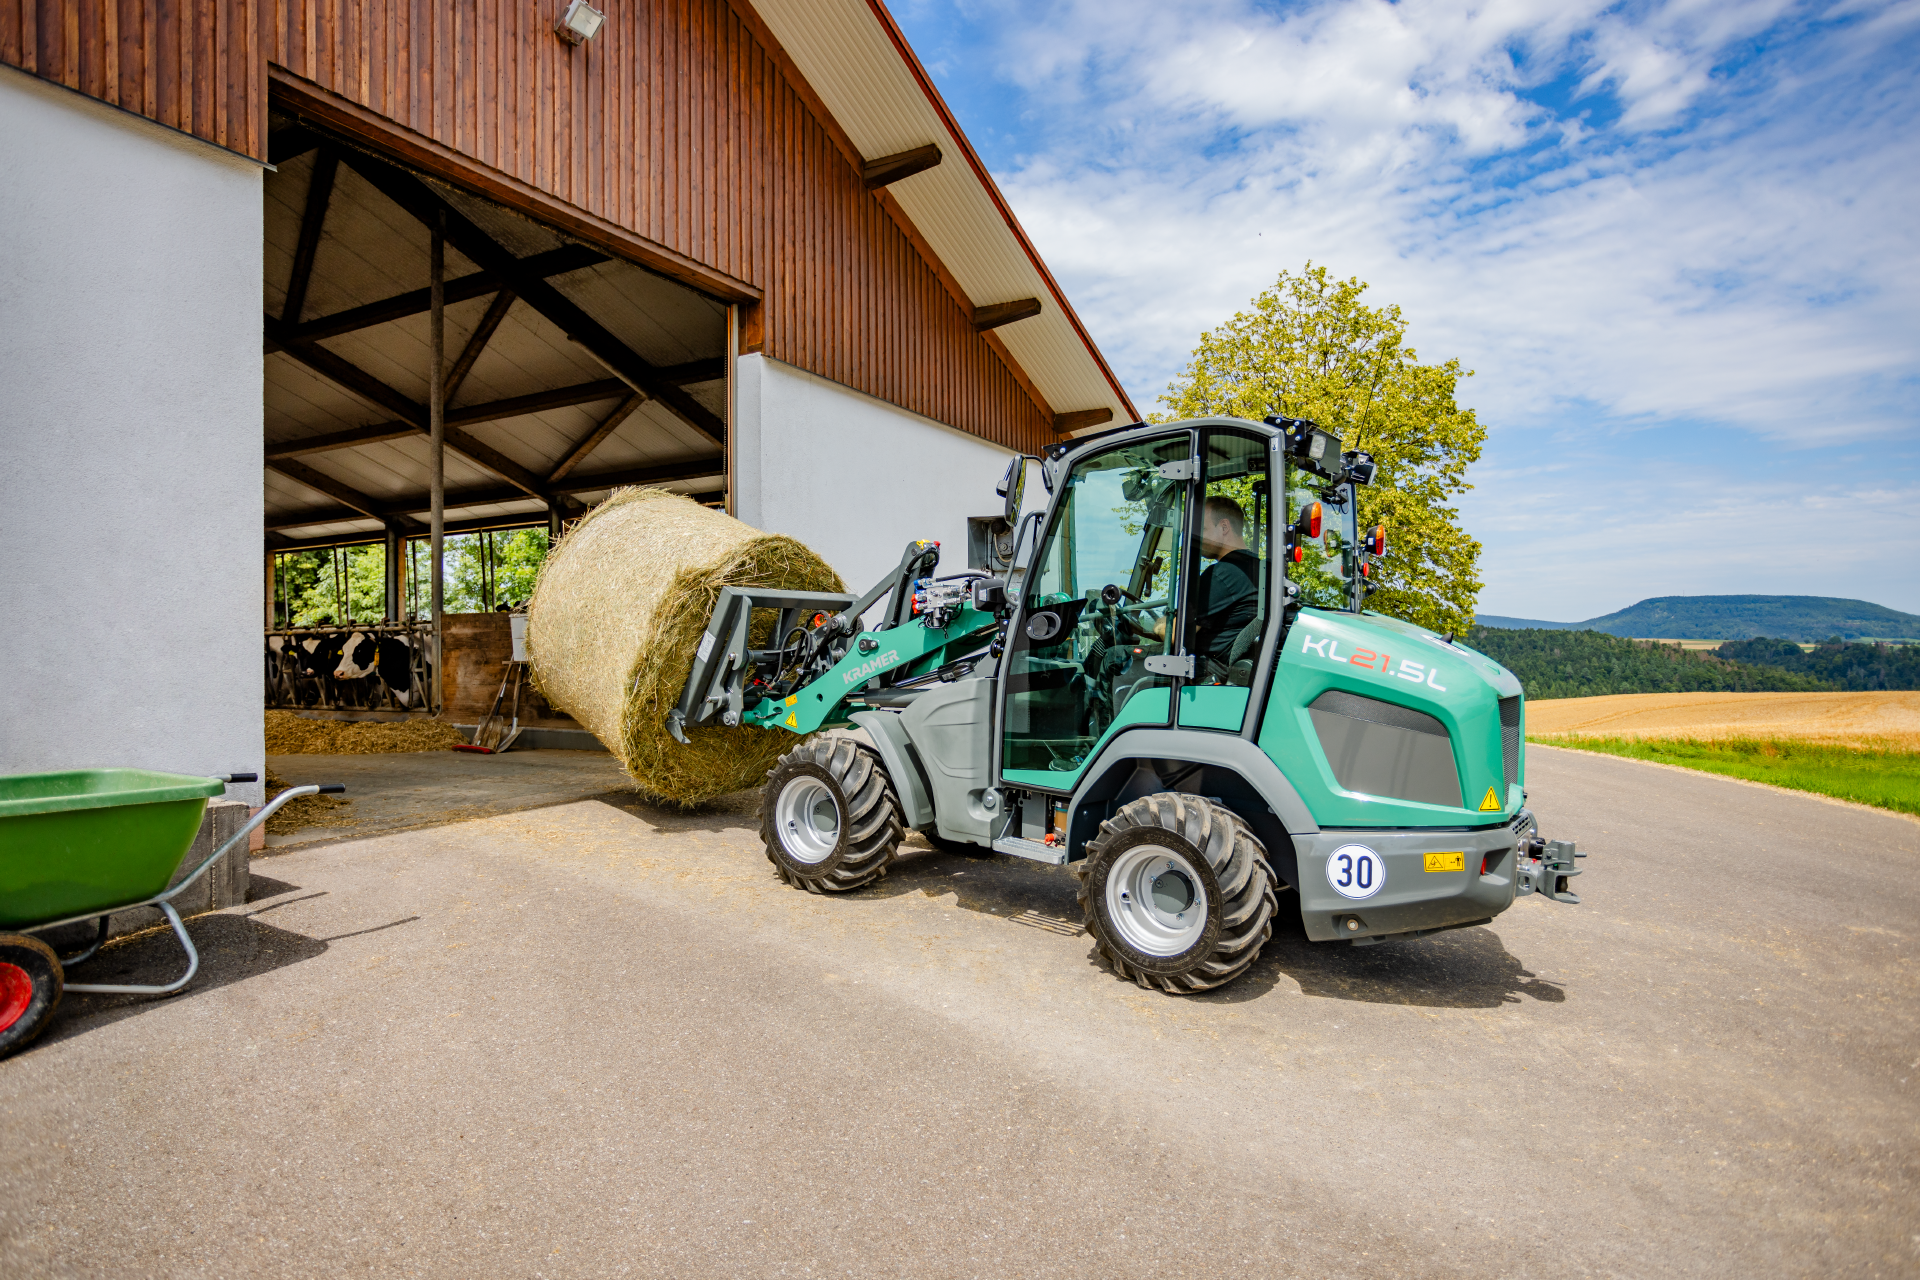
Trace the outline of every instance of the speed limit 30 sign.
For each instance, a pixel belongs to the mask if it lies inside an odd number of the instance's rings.
[[[1366,845],[1350,844],[1335,849],[1328,857],[1325,865],[1328,882],[1336,892],[1349,899],[1366,899],[1378,892],[1386,879],[1386,866],[1380,855]]]

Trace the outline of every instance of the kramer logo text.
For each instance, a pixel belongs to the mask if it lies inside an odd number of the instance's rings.
[[[848,686],[859,683],[888,668],[900,660],[897,650],[890,649],[844,673],[843,678],[844,684]]]

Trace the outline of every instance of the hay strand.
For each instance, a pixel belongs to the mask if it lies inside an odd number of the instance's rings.
[[[685,806],[758,785],[779,755],[799,742],[786,730],[712,726],[688,730],[690,745],[680,745],[666,731],[665,719],[676,704],[721,588],[728,585],[780,590],[845,591],[841,578],[805,545],[784,536],[766,534],[684,497],[656,489],[634,488],[617,491],[579,522],[549,554],[528,609],[528,648],[536,686],[545,698],[589,729],[615,754],[642,792]]]

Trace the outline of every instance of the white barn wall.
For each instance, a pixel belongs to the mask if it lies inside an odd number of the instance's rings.
[[[0,597],[7,621],[0,656],[0,773],[116,765],[205,774],[262,769],[262,361],[260,353],[262,170],[245,160],[9,68],[0,68],[0,481]],[[261,804],[261,787],[230,787],[233,798]]]
[[[967,518],[1000,514],[1003,501],[995,493],[1012,451],[757,353],[736,361],[733,466],[734,514],[746,524],[799,539],[832,565],[855,592],[864,591],[897,565],[908,540],[930,537],[942,543],[941,575],[967,569]],[[1036,466],[1029,463],[1027,510],[1045,507]]]

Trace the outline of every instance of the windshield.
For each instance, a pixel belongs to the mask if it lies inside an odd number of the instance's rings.
[[[1314,502],[1321,505],[1321,523],[1319,537],[1310,537],[1295,523],[1294,541],[1302,556],[1297,560],[1289,555],[1286,566],[1287,576],[1299,587],[1301,604],[1317,608],[1344,611],[1356,611],[1359,546],[1357,505],[1352,485],[1329,486],[1318,477],[1289,466],[1288,470],[1287,519],[1296,523]]]

